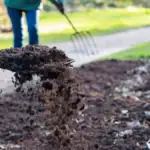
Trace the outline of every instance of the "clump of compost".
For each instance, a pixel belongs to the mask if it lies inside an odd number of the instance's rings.
[[[79,84],[76,79],[72,65],[72,60],[67,57],[63,51],[57,49],[56,47],[50,48],[47,46],[36,45],[32,46],[27,46],[23,48],[12,48],[4,50],[0,52],[0,68],[9,70],[15,73],[14,77],[13,82],[17,90],[13,93],[1,96],[0,103],[0,116],[4,118],[1,123],[0,132],[0,137],[0,142],[5,144],[10,143],[16,144],[21,143],[22,146],[25,141],[38,141],[44,145],[48,146],[48,149],[59,149],[63,147],[67,149],[73,148],[72,141],[73,136],[76,132],[74,126],[74,122],[78,117],[81,113],[84,108],[84,99],[85,97]],[[41,150],[47,148],[40,148]],[[30,144],[26,144],[25,147]]]
[[[32,79],[33,75],[37,75],[41,77],[43,80],[47,78],[52,79],[56,78],[69,67],[71,67],[72,60],[67,57],[64,52],[56,49],[56,47],[50,48],[46,46],[40,46],[36,45],[38,46],[27,46],[23,48],[12,48],[1,51],[0,56],[0,68],[9,70],[13,72],[15,72],[15,76],[16,84],[19,85],[20,85],[27,81]]]

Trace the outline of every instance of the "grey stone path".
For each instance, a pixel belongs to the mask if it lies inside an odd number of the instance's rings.
[[[120,32],[113,34],[102,36],[93,37],[97,46],[97,53],[93,56],[89,57],[89,56],[82,55],[84,54],[79,51],[78,50],[78,55],[74,49],[73,45],[71,42],[67,42],[57,43],[54,45],[61,49],[65,51],[67,55],[77,61],[73,64],[76,66],[79,66],[86,63],[93,61],[102,57],[110,55],[114,53],[122,51],[135,45],[138,44],[145,42],[150,42],[150,27],[146,27],[144,28],[128,30],[123,32]],[[49,46],[54,46],[53,44],[49,44]],[[78,58],[82,58],[83,56],[83,60]]]
[[[74,65],[75,66],[80,66],[80,65],[94,61],[102,57],[110,55],[114,53],[122,51],[134,45],[150,41],[150,27],[144,27],[146,28],[134,29],[130,30],[113,34],[109,35],[102,36],[98,36],[94,37],[97,47],[96,52],[96,54],[92,56],[88,56],[80,52],[80,50],[79,49],[77,53],[75,50],[72,43],[70,42],[69,42],[54,43],[47,45],[51,47],[53,46],[57,46],[59,49],[64,50],[67,55],[75,60]],[[4,71],[0,70],[0,89],[7,89],[12,90],[13,87],[11,82],[11,78],[13,75],[14,74],[8,71]]]

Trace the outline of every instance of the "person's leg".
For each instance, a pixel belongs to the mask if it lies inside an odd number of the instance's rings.
[[[39,44],[38,28],[39,16],[39,10],[28,10],[30,11],[25,11],[26,15],[27,22],[29,35],[29,44],[32,45]]]
[[[23,34],[23,22],[22,11],[17,9],[7,7],[7,11],[11,21],[12,25],[13,32],[14,36],[14,46],[15,48],[19,48],[23,46],[23,37],[24,39]]]

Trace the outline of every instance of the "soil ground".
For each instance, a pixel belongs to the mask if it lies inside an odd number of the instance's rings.
[[[145,97],[144,93],[149,91],[149,87],[147,83],[149,75],[141,69],[141,71],[139,74],[137,67],[140,66],[146,66],[140,61],[101,61],[89,64],[78,69],[78,74],[84,78],[84,89],[86,89],[87,93],[90,93],[91,97],[88,98],[87,103],[88,107],[84,114],[83,120],[78,126],[80,130],[82,130],[93,145],[93,147],[89,150],[97,150],[95,149],[104,150],[135,150],[146,149],[146,143],[149,139],[149,131],[150,133],[149,125],[149,121],[145,118],[144,113],[145,109],[149,109],[149,96]],[[142,82],[140,85],[137,78],[141,78]]]
[[[149,148],[148,140],[150,139],[150,130],[149,126],[150,112],[150,88],[149,84],[150,68],[150,62],[145,60],[137,61],[122,61],[110,60],[108,61],[100,61],[85,65],[74,69],[76,77],[76,82],[80,82],[82,88],[85,92],[86,98],[84,111],[78,116],[74,117],[74,122],[70,124],[73,130],[72,135],[69,135],[72,141],[71,142],[66,139],[60,142],[58,138],[50,137],[51,133],[49,133],[52,126],[49,121],[50,115],[48,109],[44,111],[46,109],[41,101],[37,101],[37,98],[30,100],[24,95],[16,95],[16,92],[12,93],[1,98],[0,105],[0,135],[1,149],[6,149],[6,144],[11,149],[18,150],[20,145],[24,145],[25,149],[36,149],[45,150],[49,149],[73,150],[77,149],[86,150],[148,150]],[[76,85],[68,83],[65,84],[73,87]],[[34,115],[34,110],[38,110],[38,114]],[[38,96],[37,90],[33,93]],[[57,100],[57,98],[53,95],[53,99]],[[36,147],[40,142],[41,146]],[[57,88],[56,84],[53,89]],[[56,136],[59,132],[55,132]],[[59,83],[62,80],[58,79]],[[61,106],[64,102],[66,101],[62,101]],[[37,89],[36,85],[34,89]],[[53,124],[55,122],[51,120]],[[57,83],[55,79],[55,83]]]

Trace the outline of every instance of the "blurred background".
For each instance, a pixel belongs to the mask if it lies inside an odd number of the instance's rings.
[[[72,21],[79,30],[88,30],[94,35],[102,35],[111,33],[131,28],[141,27],[150,25],[150,0],[65,0],[65,9],[69,16]],[[73,31],[66,20],[56,9],[48,0],[46,0],[40,15],[40,26],[39,24],[40,40],[41,44],[46,44],[56,42],[69,40],[70,35]],[[2,0],[0,0],[0,49],[6,48],[12,46],[12,38],[11,25],[8,16],[7,16],[5,7]],[[25,25],[25,30],[26,44],[28,40],[28,36],[27,31]]]

